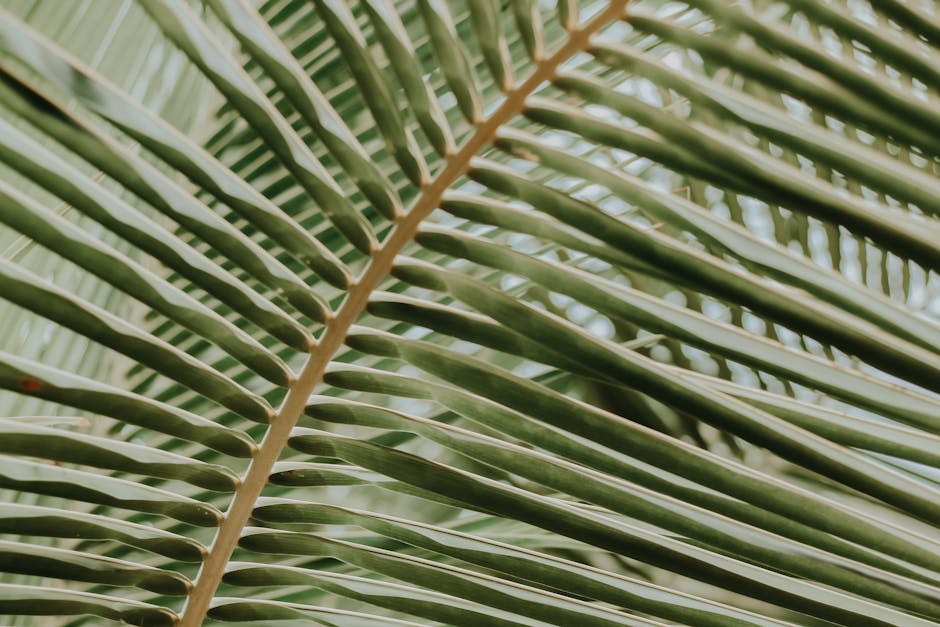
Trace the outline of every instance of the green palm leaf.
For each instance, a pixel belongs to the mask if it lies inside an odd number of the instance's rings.
[[[342,625],[930,625],[940,622],[940,203],[940,64],[940,25],[928,3],[894,1],[530,0],[240,0],[67,3],[7,0],[0,10],[0,288],[0,615],[13,624]]]

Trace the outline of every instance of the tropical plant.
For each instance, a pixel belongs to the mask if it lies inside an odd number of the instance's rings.
[[[0,389],[0,613],[16,624],[105,624],[412,625],[927,625],[940,623],[940,221],[940,14],[931,0],[581,0],[205,0],[4,1],[0,21]]]

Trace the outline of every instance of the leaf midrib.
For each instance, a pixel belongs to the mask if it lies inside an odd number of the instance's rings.
[[[375,251],[363,275],[350,289],[346,298],[333,318],[327,321],[325,331],[285,398],[248,469],[205,560],[181,614],[180,627],[200,627],[243,530],[268,479],[271,469],[286,445],[291,432],[303,413],[307,402],[334,356],[343,344],[350,328],[364,310],[372,293],[392,268],[396,256],[415,235],[422,222],[439,204],[446,190],[469,169],[470,161],[484,147],[492,142],[501,126],[524,109],[526,99],[544,82],[552,79],[559,66],[576,53],[587,49],[591,36],[609,24],[625,16],[628,0],[611,0],[610,4],[581,28],[571,31],[565,44],[551,56],[539,61],[534,71],[522,84],[506,93],[505,100],[490,116],[478,123],[476,131],[457,152],[447,156],[447,166],[423,190],[411,211],[401,217],[389,236]]]

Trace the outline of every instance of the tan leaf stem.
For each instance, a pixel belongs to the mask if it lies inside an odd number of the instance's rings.
[[[376,250],[362,276],[351,288],[335,316],[328,323],[324,334],[289,391],[263,440],[221,525],[181,615],[181,627],[199,627],[203,622],[231,555],[276,462],[315,387],[322,379],[323,373],[346,338],[348,330],[364,310],[371,294],[391,269],[395,258],[406,243],[414,237],[421,223],[439,204],[445,191],[467,171],[472,157],[493,140],[499,128],[524,108],[526,98],[542,83],[552,78],[560,64],[589,46],[591,36],[609,24],[624,17],[629,0],[612,0],[607,8],[596,15],[582,27],[570,31],[566,43],[554,54],[538,63],[535,70],[522,84],[507,92],[504,102],[488,117],[478,123],[476,131],[458,151],[448,156],[446,167],[426,185],[410,212],[404,215],[386,239]]]

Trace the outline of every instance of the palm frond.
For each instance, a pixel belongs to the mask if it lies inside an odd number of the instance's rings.
[[[939,25],[928,2],[852,1],[466,0],[234,0],[75,3],[57,12],[47,0],[21,1],[0,8],[0,315],[8,332],[0,341],[0,613],[27,625],[46,615],[55,624],[161,624],[484,625],[930,625],[940,621],[940,221]]]

